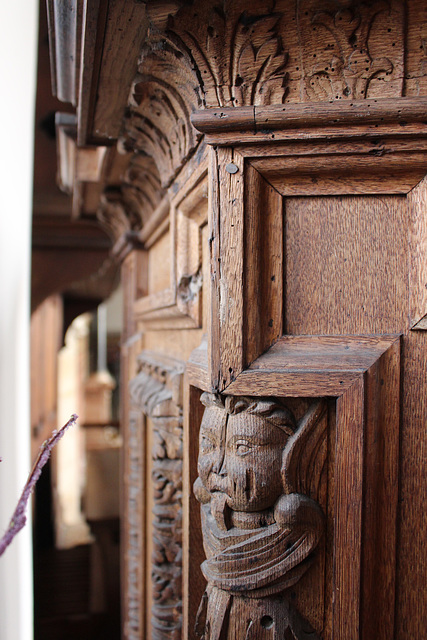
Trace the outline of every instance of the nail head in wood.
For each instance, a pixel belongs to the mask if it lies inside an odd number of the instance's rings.
[[[233,163],[228,163],[225,168],[226,168],[226,171],[231,174],[235,174],[239,170],[237,165]]]

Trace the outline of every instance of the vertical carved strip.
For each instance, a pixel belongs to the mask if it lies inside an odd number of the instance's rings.
[[[144,583],[143,576],[143,567],[141,563],[143,556],[143,544],[142,513],[144,465],[143,460],[142,433],[141,416],[139,412],[131,410],[129,415],[128,438],[128,445],[126,449],[126,465],[127,469],[126,478],[126,493],[127,527],[124,543],[126,551],[125,563],[126,589],[125,617],[124,624],[126,640],[139,640],[143,637],[144,627],[144,615],[142,605],[143,588]]]
[[[152,451],[147,453],[151,458],[151,485],[153,493],[152,531],[153,547],[151,561],[152,606],[151,617],[151,640],[180,640],[182,624],[182,447],[182,378],[184,370],[183,364],[179,361],[149,352],[143,352],[138,359],[139,374],[131,381],[130,389],[133,402],[148,419],[147,427],[152,429]]]

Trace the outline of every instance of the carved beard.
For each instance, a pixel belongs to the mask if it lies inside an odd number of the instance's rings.
[[[202,506],[202,528],[204,535],[204,545],[207,559],[202,565],[202,571],[209,584],[236,594],[243,592],[252,597],[260,597],[282,591],[296,583],[311,564],[309,558],[321,538],[324,518],[322,510],[312,499],[299,494],[282,495],[274,506],[274,524],[254,529],[241,529],[236,527],[226,530],[219,527],[208,503]]]

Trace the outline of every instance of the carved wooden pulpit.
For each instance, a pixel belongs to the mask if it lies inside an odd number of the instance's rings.
[[[125,333],[123,337],[122,416],[124,439],[122,568],[124,639],[129,640],[308,640],[406,640],[425,637],[427,606],[425,540],[427,380],[427,4],[422,0],[261,0],[179,0],[170,2],[87,3],[84,8],[76,121],[58,128],[68,154],[63,155],[64,175],[72,174],[76,216],[94,209],[115,242],[111,259],[121,262],[125,299]]]

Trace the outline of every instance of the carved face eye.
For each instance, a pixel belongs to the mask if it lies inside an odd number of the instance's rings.
[[[243,456],[251,452],[255,447],[255,445],[251,442],[250,441],[241,439],[242,440],[237,440],[234,444],[235,452],[236,450],[237,455],[242,456]]]

